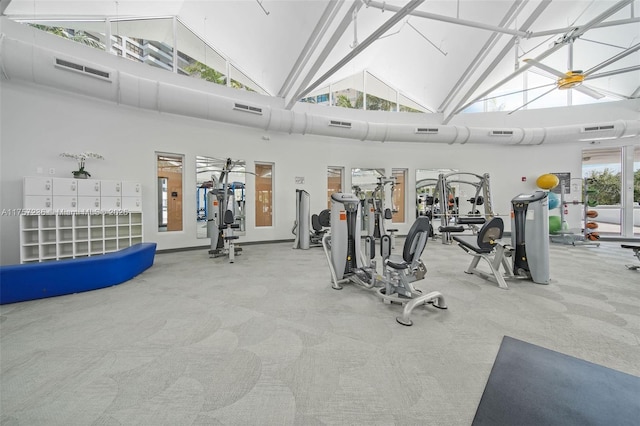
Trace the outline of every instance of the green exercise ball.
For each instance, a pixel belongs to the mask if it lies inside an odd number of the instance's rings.
[[[550,234],[554,234],[560,231],[562,227],[561,219],[560,216],[554,216],[549,216],[549,232]]]

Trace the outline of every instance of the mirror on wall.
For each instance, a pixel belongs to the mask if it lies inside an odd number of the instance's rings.
[[[158,232],[182,231],[183,227],[183,217],[182,213],[183,203],[183,156],[175,154],[157,154],[157,186]]]
[[[381,178],[385,176],[385,168],[353,168],[351,172],[351,192],[353,193],[361,199],[365,199],[367,195],[371,196],[378,183],[378,178]]]
[[[440,174],[449,174],[454,173],[458,170],[447,168],[432,168],[428,169],[416,169],[416,216],[431,216],[435,213],[436,215],[440,213],[440,205],[435,201],[439,199],[436,193],[436,188]]]
[[[207,202],[207,194],[216,184],[218,189],[222,189],[226,179],[228,187],[229,200],[232,200],[229,204],[230,209],[233,210],[235,219],[240,226],[235,235],[244,235],[245,231],[245,210],[246,194],[245,190],[246,174],[246,163],[242,160],[233,160],[231,169],[228,175],[223,173],[227,159],[218,158],[203,156],[196,156],[196,212],[195,219],[197,223],[197,238],[207,238],[207,215],[210,214]]]

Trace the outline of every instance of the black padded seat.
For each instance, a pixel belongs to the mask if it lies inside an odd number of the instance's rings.
[[[477,253],[482,254],[487,254],[492,252],[493,247],[489,248],[481,248],[477,246],[477,235],[460,235],[451,237],[457,242],[463,246]]]
[[[640,250],[640,245],[633,245],[621,244],[621,248],[631,249],[636,250]]]
[[[457,223],[461,225],[481,225],[486,223],[486,219],[483,217],[460,217],[457,219]]]
[[[239,239],[239,236],[227,236],[223,238],[225,239],[223,240],[227,240],[226,241]]]
[[[224,215],[224,219],[223,221],[225,225],[230,225],[234,223],[235,221],[233,211],[229,210],[226,210]]]
[[[439,232],[449,232],[451,233],[464,232],[464,229],[465,230],[463,226],[441,226],[438,228]]]
[[[481,227],[477,235],[465,235],[453,236],[452,238],[462,246],[467,248],[479,254],[487,254],[492,252],[499,239],[502,238],[504,226],[503,220],[498,217],[493,217]]]
[[[311,223],[313,230],[317,233],[318,233],[323,230],[321,229],[323,228],[320,222],[320,220],[318,214],[313,214],[311,217]]]
[[[411,227],[406,237],[403,249],[402,257],[398,256],[393,256],[385,260],[385,265],[396,270],[403,270],[409,268],[409,267],[413,261],[416,254],[418,242],[421,233],[426,232],[428,234],[430,227],[430,220],[425,216],[419,216]],[[424,251],[424,246],[419,249]]]
[[[402,260],[399,262],[395,261],[395,262],[390,258],[386,261],[386,265],[394,269],[399,270],[407,269],[409,266],[407,263]]]

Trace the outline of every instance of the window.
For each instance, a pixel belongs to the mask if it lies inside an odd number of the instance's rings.
[[[327,208],[331,209],[331,195],[334,193],[338,193],[342,192],[343,183],[343,168],[339,167],[333,167],[329,166],[327,170]]]
[[[264,227],[273,226],[273,164],[257,163],[256,162],[255,167],[256,178],[255,176],[255,209],[256,227]]]
[[[157,169],[158,191],[158,230],[162,232],[167,231],[181,231],[183,228],[183,217],[182,213],[183,203],[183,184],[182,180],[183,168],[183,158],[181,155],[169,154],[157,154]]]
[[[392,201],[392,223],[405,223],[405,206],[406,202],[405,193],[407,171],[404,169],[392,169],[392,175],[395,179],[395,185],[393,186]]]
[[[618,147],[583,151],[582,174],[588,188],[588,203],[590,208],[598,212],[597,220],[597,233],[621,235],[621,218],[622,208],[621,199],[622,177],[622,149]]]

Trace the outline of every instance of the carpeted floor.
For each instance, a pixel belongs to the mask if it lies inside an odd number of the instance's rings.
[[[551,284],[546,286],[524,281],[510,283],[510,290],[502,290],[490,282],[463,273],[472,259],[458,247],[430,240],[422,257],[428,269],[427,277],[416,286],[425,291],[440,290],[450,309],[417,308],[412,315],[414,326],[405,328],[394,321],[402,308],[385,305],[371,292],[350,284],[342,291],[331,290],[329,270],[322,249],[292,250],[289,243],[247,245],[234,264],[208,257],[206,250],[158,254],[153,267],[127,283],[98,291],[0,306],[0,418],[3,425],[471,425],[502,339],[506,335],[633,375],[640,375],[640,271],[627,270],[624,265],[636,262],[630,250],[621,249],[619,243],[604,243],[599,248],[551,245]]]

